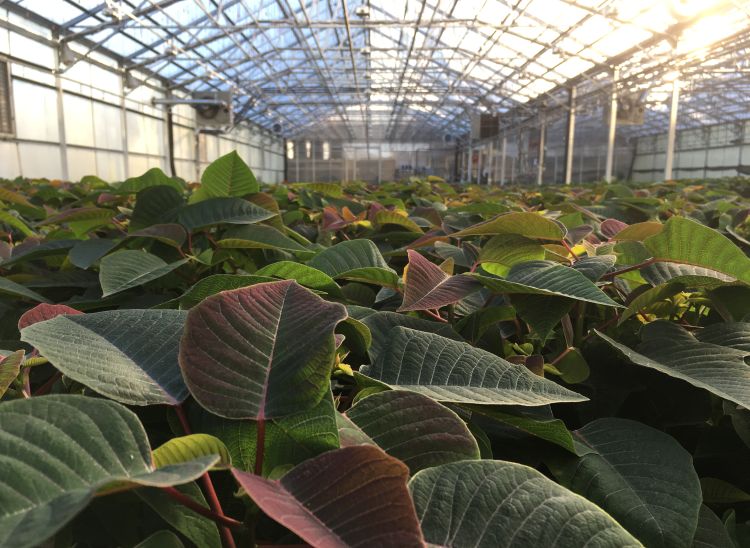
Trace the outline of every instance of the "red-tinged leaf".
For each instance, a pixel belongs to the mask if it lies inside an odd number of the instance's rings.
[[[600,232],[608,238],[612,238],[614,236],[619,232],[629,226],[628,224],[618,220],[609,218],[611,219],[607,219],[600,224]]]
[[[407,486],[408,470],[406,466],[374,446],[361,445],[327,452],[298,466],[277,481],[273,481],[234,469],[233,473],[238,482],[265,513],[313,546],[332,548],[356,546],[407,547],[425,546]]]
[[[18,322],[18,327],[19,331],[24,328],[39,322],[45,321],[61,315],[74,315],[83,314],[82,312],[68,306],[59,304],[50,304],[42,303],[24,313],[20,318]]]
[[[438,229],[429,232],[418,238],[406,246],[409,249],[416,249],[421,247],[425,247],[433,245],[437,242],[448,242],[449,238],[442,229]]]
[[[467,276],[449,276],[438,266],[426,259],[419,253],[413,250],[408,250],[409,263],[406,277],[403,304],[397,311],[411,311],[433,309],[438,309],[446,305],[452,304],[479,289],[480,285],[474,280]]]
[[[180,347],[179,362],[188,388],[198,402],[206,409],[220,416],[237,419],[272,419],[314,408],[329,389],[329,379],[335,351],[334,327],[348,316],[342,304],[326,302],[291,279],[277,282],[262,283],[213,295],[190,310]]]

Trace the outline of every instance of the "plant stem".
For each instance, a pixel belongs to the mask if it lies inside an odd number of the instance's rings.
[[[206,517],[214,521],[218,524],[224,527],[239,528],[244,528],[244,524],[241,522],[232,518],[212,512],[210,509],[203,506],[188,496],[182,493],[173,487],[165,487],[161,490],[181,504],[197,513]]]
[[[53,385],[62,377],[62,373],[60,371],[56,371],[47,381],[32,394],[34,396],[39,396],[47,394],[50,390]]]
[[[203,488],[204,494],[211,509],[216,515],[225,517],[223,511],[208,471],[200,477]],[[181,404],[173,407],[186,435],[190,435],[192,431],[186,414]],[[227,526],[219,527],[219,531],[223,541],[223,545],[227,548],[236,548],[235,542],[231,532]]]
[[[606,279],[613,278],[617,276],[631,271],[638,270],[644,267],[648,266],[657,262],[657,259],[653,258],[645,261],[641,263],[634,265],[615,271],[607,273],[602,276],[602,279]],[[676,260],[672,262],[677,262]]]
[[[580,301],[578,305],[578,314],[576,320],[575,332],[574,337],[574,346],[581,348],[580,347],[583,340],[583,335],[585,319],[586,303],[585,301]]]
[[[22,372],[23,386],[23,391],[22,391],[24,398],[30,398],[32,394],[30,384],[30,367],[25,367]]]
[[[448,321],[437,313],[429,310],[423,310],[424,313],[436,320],[444,323],[448,323]]]
[[[256,431],[256,454],[254,470],[255,475],[262,476],[265,444],[265,418],[260,418],[257,420]]]

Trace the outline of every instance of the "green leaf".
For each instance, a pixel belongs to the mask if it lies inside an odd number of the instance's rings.
[[[200,548],[222,548],[221,541],[217,526],[211,519],[203,516],[175,501],[161,489],[151,488],[140,488],[135,493],[158,514],[167,523],[186,537]],[[197,503],[208,509],[208,505],[200,489],[195,482],[174,487],[181,493],[191,498]],[[155,548],[162,548],[163,545],[157,543]]]
[[[382,226],[393,225],[401,227],[410,232],[421,233],[424,231],[413,221],[409,217],[390,210],[380,210],[375,215],[375,221],[377,225]]]
[[[162,530],[154,533],[138,544],[135,548],[185,548],[179,537],[169,530]]]
[[[702,497],[699,479],[693,467],[691,455],[675,440],[667,434],[638,422],[615,418],[606,418],[593,421],[574,433],[574,437],[586,447],[587,452],[579,458],[551,464],[552,471],[561,483],[600,506],[646,546],[657,548],[668,547],[681,548],[690,545],[697,526]]]
[[[462,275],[450,276],[444,272],[441,268],[428,260],[415,250],[408,250],[409,263],[405,272],[403,304],[399,307],[398,312],[433,309],[438,309],[444,306],[455,303],[472,293],[480,289],[480,284],[471,277]]]
[[[184,192],[183,185],[176,180],[169,177],[160,168],[153,168],[138,177],[130,177],[112,191],[121,194],[132,194],[137,193],[147,188],[158,186],[170,186],[180,193]]]
[[[317,291],[321,291],[333,296],[341,296],[341,289],[335,281],[331,277],[319,270],[310,266],[289,261],[279,261],[268,265],[257,271],[255,275],[262,276],[267,276],[284,279],[292,279],[297,281],[301,285]]]
[[[219,457],[213,469],[229,468],[232,464],[231,458],[227,449],[223,442],[217,438],[207,434],[197,433],[171,439],[153,451],[153,464],[157,468],[188,462],[208,456],[215,456]]]
[[[524,405],[533,406],[551,403],[585,401],[586,398],[555,383],[533,374],[525,367],[512,364],[495,355],[467,344],[436,335],[402,327],[394,327],[389,334],[389,347],[378,356],[371,366],[364,365],[360,369],[361,373],[393,388],[414,391],[443,402],[500,405]]]
[[[631,301],[627,308],[620,316],[618,322],[619,326],[629,318],[652,305],[669,299],[685,289],[684,285],[677,283],[670,283],[657,286],[646,290]]]
[[[700,479],[701,490],[704,502],[710,504],[724,504],[729,505],[746,502],[750,502],[750,494],[732,484],[717,478],[705,477]]]
[[[545,256],[545,250],[543,246],[534,240],[526,237],[515,234],[500,234],[491,238],[481,249],[478,261],[483,262],[497,263],[509,268],[518,263],[534,260],[543,260]]]
[[[170,186],[161,185],[150,187],[138,192],[130,223],[130,231],[136,231],[154,225],[172,221],[176,211],[184,202],[183,193]]]
[[[100,283],[103,291],[102,298],[142,285],[166,275],[187,262],[186,258],[168,264],[160,258],[144,251],[130,250],[124,250],[105,256],[100,263]]]
[[[574,384],[581,383],[587,380],[590,374],[590,370],[589,366],[581,352],[576,348],[570,347],[565,354],[554,366],[560,373],[562,380],[569,384]]]
[[[45,303],[51,302],[41,295],[9,279],[0,277],[0,294],[7,294],[14,297]]]
[[[36,397],[2,403],[0,410],[0,481],[4,486],[0,493],[0,545],[20,548],[37,546],[58,531],[86,506],[95,494],[103,494],[108,490],[139,486],[169,486],[194,480],[210,468],[217,459],[209,457],[156,470],[152,463],[147,436],[136,415],[121,405],[111,401],[74,395]]]
[[[451,237],[461,238],[473,235],[514,234],[528,238],[554,241],[559,242],[565,237],[566,231],[563,225],[536,213],[526,212],[513,212],[502,214],[490,220],[477,224],[455,233],[451,234]]]
[[[518,264],[512,268],[505,279],[491,277],[473,274],[486,288],[498,293],[544,295],[552,295],[614,307],[622,306],[614,301],[604,293],[592,282],[580,272],[572,268],[550,261],[531,261]]]
[[[425,396],[412,392],[394,390],[381,392],[362,399],[346,412],[344,417],[373,444],[379,447],[408,466],[412,475],[422,469],[460,460],[480,459],[479,449],[476,441],[464,422],[454,412]],[[355,433],[354,437],[340,426],[339,431],[343,446],[361,444]]]
[[[186,206],[179,210],[177,217],[177,222],[185,227],[189,232],[219,224],[252,224],[274,217],[274,213],[261,208],[244,199],[232,197],[212,198]]]
[[[339,448],[339,437],[336,422],[336,413],[330,390],[314,408],[275,419],[266,420],[263,467],[262,474],[267,477],[275,469],[286,466],[293,466],[327,451]],[[194,429],[213,435],[222,440],[230,454],[234,468],[246,471],[254,471],[257,445],[257,423],[252,421],[241,421],[225,419],[202,410],[191,414],[191,423]]]
[[[698,525],[693,539],[692,548],[736,548],[735,544],[732,540],[723,522],[706,506],[702,505],[700,511]]]
[[[28,225],[19,218],[15,216],[7,211],[0,210],[0,224],[5,224],[17,230],[26,236],[26,237],[33,236],[36,234]]]
[[[370,330],[372,337],[372,342],[368,351],[370,359],[374,362],[391,344],[391,330],[398,325],[424,332],[434,333],[453,340],[462,341],[462,337],[448,324],[435,322],[389,311],[383,311],[371,314],[361,320]]]
[[[118,245],[119,241],[102,238],[93,238],[81,241],[73,246],[68,253],[68,258],[73,265],[86,270]]]
[[[117,214],[113,210],[94,207],[83,207],[64,210],[54,215],[48,217],[44,220],[38,223],[38,226],[43,226],[51,224],[59,224],[85,221],[95,223],[106,224]]]
[[[408,470],[405,465],[373,446],[356,446],[327,452],[296,467],[276,482],[249,473],[233,470],[234,477],[264,513],[287,528],[312,546],[423,546],[422,536],[406,484]],[[320,481],[321,478],[335,478],[335,481]],[[366,481],[363,481],[362,471],[366,471]],[[356,500],[356,509],[351,505]]]
[[[750,408],[750,368],[744,360],[749,352],[728,347],[698,341],[694,336],[679,326],[662,320],[643,326],[641,333],[643,342],[636,351],[619,343],[597,331],[597,335],[608,343],[633,364],[654,369],[668,375],[688,382],[694,386],[704,389],[718,396]]]
[[[253,173],[235,150],[212,162],[202,174],[200,191],[204,198],[225,197],[239,197],[258,192],[260,187]]]
[[[293,281],[281,281],[260,284],[211,296],[190,310],[180,350],[179,362],[186,382],[193,396],[203,407],[215,414],[229,418],[263,419],[279,417],[310,409],[319,403],[329,388],[329,379],[335,350],[333,333],[335,326],[347,316],[345,308],[340,304],[328,303]]]
[[[576,455],[576,451],[571,434],[564,422],[558,419],[551,419],[543,418],[518,410],[513,413],[506,412],[504,408],[481,405],[468,405],[462,404],[460,408],[468,410],[472,413],[472,418],[475,414],[494,420],[555,444]]]
[[[666,222],[662,231],[645,239],[644,244],[656,260],[684,263],[717,271],[750,284],[750,260],[741,249],[720,233],[695,221],[685,218],[674,216]]]
[[[178,299],[181,309],[189,309],[195,306],[208,297],[223,291],[237,289],[261,283],[275,281],[271,278],[266,276],[251,275],[214,274],[201,279],[192,286]]]
[[[70,249],[80,242],[80,240],[54,240],[38,243],[34,240],[28,239],[21,244],[15,247],[10,259],[1,262],[4,268],[20,262],[35,260],[45,257],[63,254],[67,253]]]
[[[359,239],[341,242],[321,252],[310,260],[308,265],[321,271],[335,279],[344,279],[397,288],[398,276],[394,270],[389,267],[377,247],[371,240],[363,239]]]
[[[218,246],[224,248],[257,249],[278,249],[312,255],[315,252],[306,248],[272,227],[263,225],[246,225],[231,229],[224,233],[222,239],[217,242]]]
[[[708,326],[702,329],[696,333],[696,338],[702,342],[733,348],[750,354],[750,323],[746,322],[733,322],[731,323],[719,323]]]
[[[105,396],[129,405],[151,405],[156,404],[177,405],[186,399],[188,392],[182,379],[177,361],[178,346],[186,316],[184,312],[169,310],[140,310],[130,309],[75,315],[65,315],[31,325],[21,330],[21,339],[34,347],[64,374]]]
[[[518,547],[570,548],[583,546],[622,547],[641,547],[640,543],[605,512],[587,500],[553,482],[532,468],[511,462],[482,460],[477,462],[457,462],[423,470],[413,477],[409,485],[416,510],[426,541],[433,546],[456,547],[470,546],[479,548]]]
[[[128,234],[128,238],[149,238],[157,240],[167,245],[180,249],[187,239],[187,232],[181,225],[174,223],[169,223],[165,224],[155,224]]]
[[[24,350],[18,350],[6,356],[0,357],[0,399],[2,397],[13,382],[18,376],[20,372],[22,362],[25,354]]]

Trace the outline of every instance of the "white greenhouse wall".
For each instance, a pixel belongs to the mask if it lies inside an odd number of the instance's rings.
[[[158,81],[136,74],[145,84],[127,91],[114,59],[94,52],[56,77],[53,71],[56,65],[56,53],[48,30],[4,10],[0,7],[0,59],[10,64],[16,135],[0,139],[0,177],[11,178],[18,176],[56,178],[76,181],[86,175],[96,175],[108,181],[116,181],[138,175],[155,166],[169,173],[167,134],[164,108],[150,104],[153,97],[165,97],[166,91]],[[194,182],[209,162],[235,149],[261,181],[272,183],[283,180],[283,141],[259,126],[239,125],[230,133],[218,136],[202,134],[196,136],[194,109],[181,104],[173,109],[175,166],[177,176]]]
[[[750,135],[750,122],[738,122],[677,131],[676,137],[673,174],[673,179],[702,178],[714,178],[739,175],[739,168],[750,166],[750,143],[745,138]],[[641,181],[663,180],[666,157],[667,135],[655,135],[636,139],[636,153],[633,165],[633,180]]]

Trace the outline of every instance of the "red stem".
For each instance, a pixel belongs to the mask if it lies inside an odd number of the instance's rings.
[[[259,418],[257,421],[256,454],[254,470],[255,475],[262,476],[264,458],[265,440],[265,418]]]
[[[62,373],[60,371],[56,371],[46,382],[33,393],[33,396],[39,396],[47,394],[50,390],[53,385],[62,377]]]
[[[436,320],[444,323],[448,323],[448,321],[437,313],[429,310],[423,310],[424,313]]]
[[[232,518],[214,513],[210,509],[203,506],[188,496],[182,493],[173,487],[163,487],[162,489],[165,493],[178,502],[197,513],[206,517],[214,521],[218,524],[224,527],[240,528],[244,528],[244,524]]]
[[[200,479],[203,486],[204,494],[211,509],[216,515],[225,517],[220,502],[208,472],[206,471]],[[186,434],[190,435],[192,431],[186,414],[181,404],[173,407]],[[236,548],[235,541],[229,528],[225,526],[220,526],[219,531],[223,541],[223,545],[227,548]]]
[[[571,262],[575,262],[578,258],[577,256],[571,247],[564,238],[560,241],[572,257]]]
[[[601,279],[613,278],[621,274],[640,269],[655,263],[656,263],[658,259],[652,258],[641,263],[624,268],[619,270],[604,274]],[[677,262],[676,260],[672,262]]]

